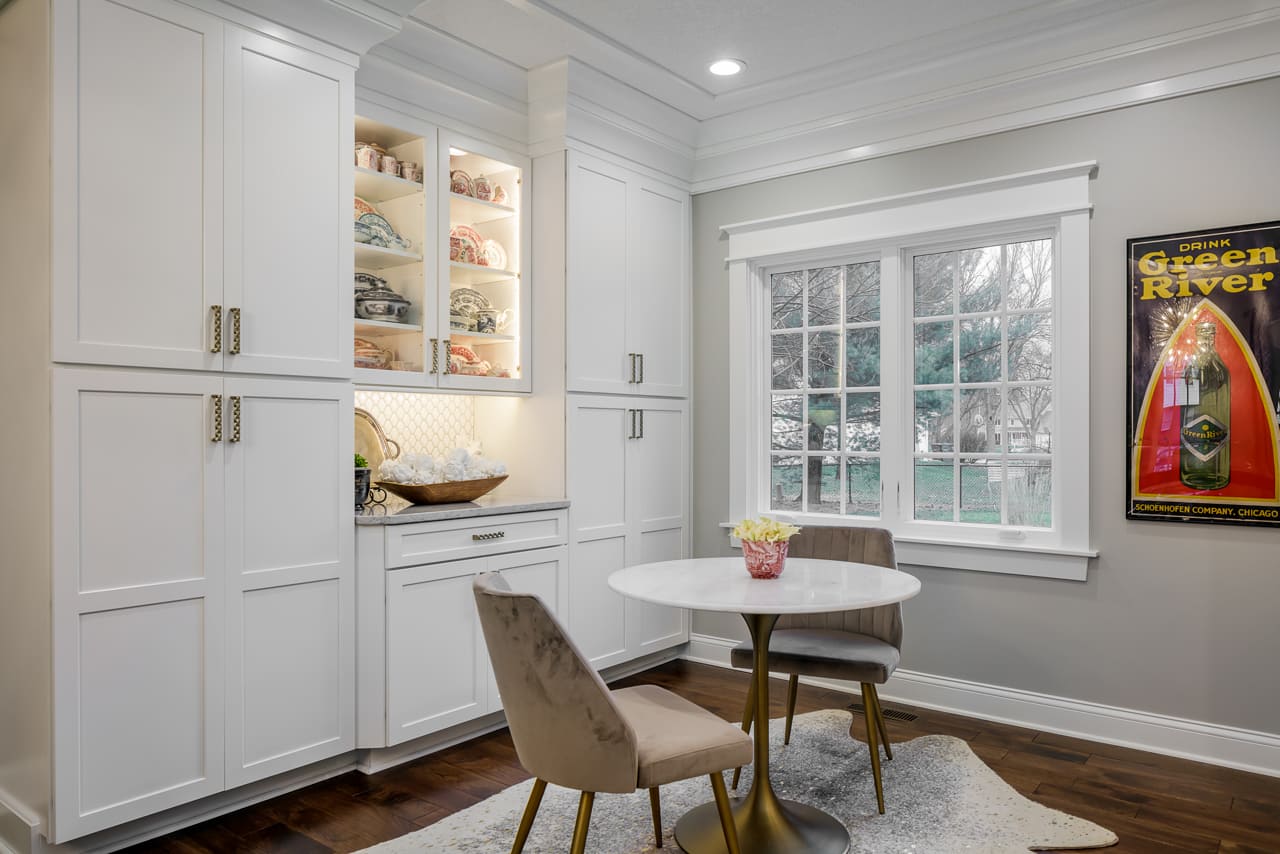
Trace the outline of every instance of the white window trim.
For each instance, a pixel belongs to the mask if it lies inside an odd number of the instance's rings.
[[[962,533],[952,524],[945,536],[929,537],[927,523],[899,524],[886,513],[885,523],[895,530],[900,563],[1075,580],[1086,579],[1089,559],[1097,555],[1090,545],[1089,438],[1089,179],[1097,163],[1087,162],[846,205],[723,226],[729,240],[730,408],[730,513],[734,520],[759,514],[767,487],[768,398],[765,381],[768,359],[766,270],[827,257],[866,256],[887,246],[882,281],[882,328],[903,328],[905,302],[900,247],[948,242],[997,232],[1046,231],[1054,236],[1057,259],[1053,321],[1055,339],[1054,376],[1065,380],[1055,385],[1055,419],[1070,412],[1075,429],[1055,429],[1053,531],[1035,532],[976,525]],[[890,413],[882,429],[881,459],[904,459],[906,437],[902,413]],[[909,353],[882,364],[881,388],[905,388],[901,372],[910,362]],[[826,515],[770,514],[815,524],[866,524],[855,518],[841,519]],[[897,496],[883,495],[882,507],[896,506]],[[1077,371],[1069,366],[1086,366],[1082,382]]]

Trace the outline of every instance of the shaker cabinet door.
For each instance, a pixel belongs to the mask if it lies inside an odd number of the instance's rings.
[[[352,68],[255,34],[229,28],[226,49],[225,152],[226,297],[227,371],[348,378],[352,369],[352,311],[350,283],[353,246],[350,217],[353,170],[350,149],[353,118]]]
[[[52,199],[53,360],[57,361],[214,371],[222,365],[213,319],[222,293],[221,201],[223,24],[216,18],[167,0],[73,0],[53,4]]]
[[[688,433],[687,404],[681,401],[664,402],[645,400],[639,416],[638,439],[630,443],[628,463],[631,513],[630,526],[632,549],[628,564],[638,564],[681,559],[688,555]],[[633,656],[645,655],[688,640],[690,618],[687,610],[627,599],[627,646]]]
[[[567,625],[574,640],[597,669],[627,660],[626,611],[625,599],[608,587],[608,574],[627,566],[630,512],[627,485],[630,474],[627,463],[631,432],[627,399],[570,395],[567,431],[567,478],[570,507],[570,570],[572,574]]]
[[[481,716],[488,710],[489,684],[489,662],[472,592],[473,577],[486,570],[487,560],[482,558],[387,571],[387,746],[397,744]]]
[[[568,216],[566,255],[567,277],[566,322],[567,387],[569,391],[604,393],[632,393],[630,347],[627,338],[628,185],[626,177],[613,167],[570,152],[567,180]]]
[[[639,360],[636,383],[631,393],[685,398],[688,392],[689,288],[690,265],[688,245],[691,226],[688,195],[650,181],[636,181],[631,185],[628,200],[627,310],[629,348],[637,353]]]
[[[354,454],[350,425],[353,391],[344,382],[226,379],[226,491],[228,700],[226,774],[230,788],[354,749],[354,570],[351,473],[346,463]]]
[[[224,442],[219,440],[216,417],[222,379],[201,374],[53,369],[53,798],[51,842],[62,842],[222,791],[223,787],[224,692],[223,479]]]

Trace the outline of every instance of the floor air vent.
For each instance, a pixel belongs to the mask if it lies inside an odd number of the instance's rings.
[[[917,720],[918,716],[912,713],[907,712],[891,708],[883,708],[884,719],[908,722]],[[847,707],[852,711],[865,715],[865,706],[860,702],[856,702]]]

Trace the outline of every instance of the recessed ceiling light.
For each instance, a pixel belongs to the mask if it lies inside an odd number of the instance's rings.
[[[719,76],[732,76],[741,72],[746,66],[745,62],[735,59],[724,58],[716,61],[709,65],[709,71],[713,74]]]
[[[466,156],[468,152],[458,148],[450,146],[449,151],[450,156]]]

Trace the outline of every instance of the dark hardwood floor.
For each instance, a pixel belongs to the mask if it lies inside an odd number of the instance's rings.
[[[915,722],[888,721],[894,742],[929,734],[949,734],[966,740],[975,752],[1018,791],[1041,803],[1098,822],[1119,834],[1120,844],[1107,852],[1194,852],[1198,854],[1277,854],[1280,850],[1280,779],[886,702],[885,707],[917,713]],[[417,830],[529,777],[518,763],[507,731],[503,730],[369,777],[355,771],[133,848],[137,852],[334,852],[355,850]],[[748,682],[744,674],[677,660],[614,685],[660,684],[732,720],[739,720]],[[796,712],[848,706],[851,696],[801,685]],[[785,714],[785,682],[772,681],[773,718]]]

